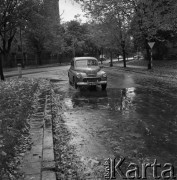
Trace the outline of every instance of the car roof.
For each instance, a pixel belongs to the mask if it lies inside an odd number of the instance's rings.
[[[98,60],[94,57],[76,57],[75,56],[74,61],[79,60],[91,59]]]

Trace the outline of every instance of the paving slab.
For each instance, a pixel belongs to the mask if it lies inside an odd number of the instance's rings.
[[[52,171],[43,171],[42,174],[42,180],[52,180],[56,179],[56,174]]]
[[[23,180],[56,180],[55,167],[54,155],[53,144],[52,120],[51,111],[51,101],[49,100],[50,96],[47,95],[43,96],[46,91],[46,87],[47,86],[43,85],[43,92],[39,93],[37,98],[39,102],[35,104],[35,111],[33,115],[31,117],[29,121],[30,123],[30,134],[32,145],[31,144],[31,149],[27,152],[26,152],[20,169],[24,176]]]
[[[41,174],[39,173],[40,174],[27,175],[25,176],[24,180],[40,180],[41,178]]]

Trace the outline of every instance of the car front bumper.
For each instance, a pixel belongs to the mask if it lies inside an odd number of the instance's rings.
[[[87,86],[96,85],[100,85],[107,84],[107,81],[98,81],[96,82],[77,82],[77,85],[80,86]]]

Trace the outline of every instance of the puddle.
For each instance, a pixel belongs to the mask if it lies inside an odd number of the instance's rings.
[[[107,90],[103,91],[99,88],[96,90],[84,89],[80,91],[75,89],[66,82],[55,84],[59,94],[62,94],[62,100],[64,103],[63,121],[67,129],[72,134],[68,142],[73,146],[78,158],[86,167],[86,172],[88,171],[92,176],[100,167],[102,173],[103,167],[104,159],[116,157],[117,158],[123,157],[126,159],[125,168],[131,162],[141,166],[144,163],[153,163],[156,158],[157,162],[162,164],[162,166],[166,163],[173,163],[176,173],[177,151],[177,98],[174,93],[169,93],[170,89],[166,90],[160,90],[161,86],[154,84],[150,81],[148,85],[147,81],[142,81],[143,85],[134,87],[136,83],[131,83],[131,88],[116,88],[119,87],[129,87],[132,76],[128,79],[125,77],[119,76],[120,82],[118,82],[118,78],[113,75],[111,81],[112,83],[108,86]]]
[[[50,82],[55,83],[61,82],[66,80],[58,79],[50,79]]]
[[[84,92],[85,91],[77,91],[77,92],[72,94],[68,93],[64,99],[64,102],[67,108],[70,109],[77,108],[81,108],[88,107],[97,109],[108,109],[112,111],[130,110],[132,106],[132,102],[136,94],[135,93],[135,88],[129,88],[125,89],[109,89],[106,91],[98,91],[100,90],[94,91],[90,91],[88,90]]]
[[[177,157],[177,116],[176,107],[177,109],[176,101],[177,99],[171,96],[165,95],[159,91],[146,88],[136,87],[138,88],[131,87],[133,88],[117,89],[109,89],[109,87],[105,93],[100,90],[94,91],[77,91],[65,93],[64,102],[68,112],[72,112],[72,116],[66,113],[68,124],[72,124],[77,134],[72,141],[79,145],[80,138],[86,140],[85,144],[81,143],[83,147],[79,147],[77,152],[83,156],[85,154],[90,155],[99,156],[99,152],[104,154],[106,157],[106,153],[100,152],[98,147],[104,147],[107,152],[113,151],[113,154],[125,157],[129,156],[129,159],[138,163],[147,159],[150,161],[155,159],[154,158],[158,159],[161,163],[167,161],[173,163]],[[72,122],[75,122],[74,126]]]

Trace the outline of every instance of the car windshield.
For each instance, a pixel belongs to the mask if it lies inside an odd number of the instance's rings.
[[[97,60],[93,59],[83,59],[81,60],[76,60],[76,67],[83,67],[94,66],[98,66],[98,64]]]

